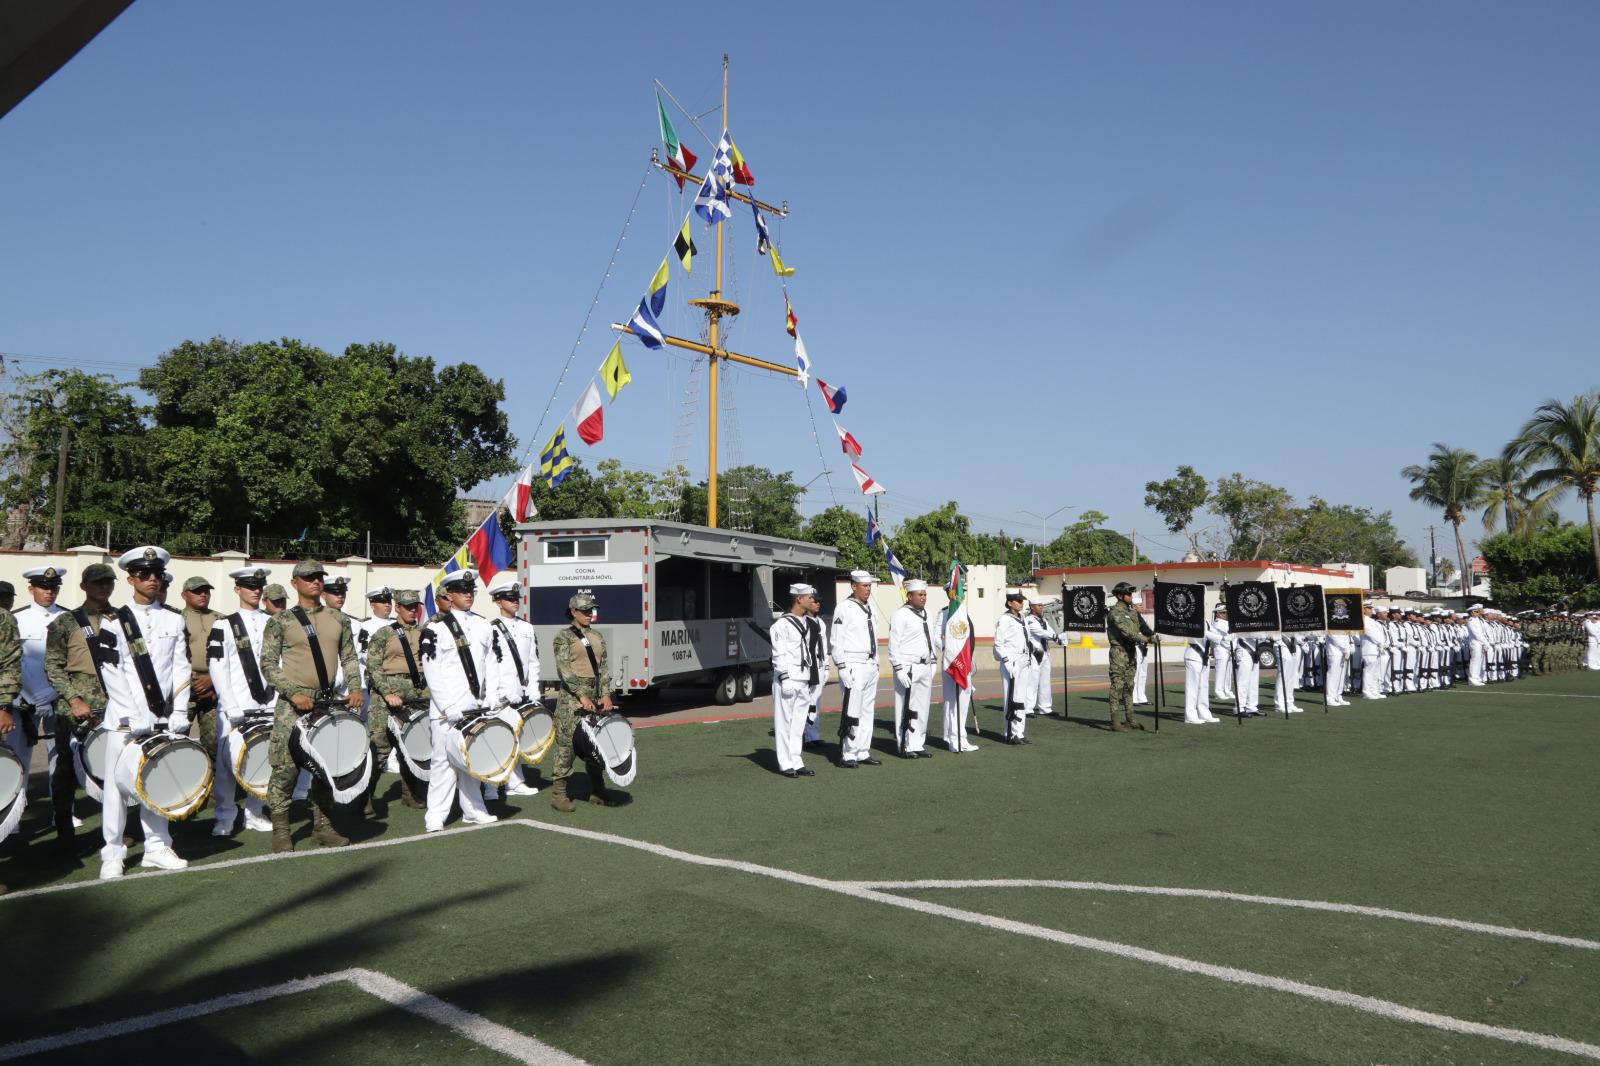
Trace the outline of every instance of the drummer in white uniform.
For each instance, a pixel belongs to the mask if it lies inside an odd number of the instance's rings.
[[[528,704],[541,702],[541,682],[535,628],[518,616],[521,596],[520,585],[512,571],[503,571],[490,582],[489,592],[497,613],[491,623],[498,637],[503,654],[498,661],[500,703],[512,712],[506,719],[517,730],[521,725],[521,708]],[[535,795],[540,790],[526,782],[520,758],[513,766],[505,789],[506,795]],[[495,799],[499,795],[496,786],[485,783],[484,790],[486,799]]]
[[[277,692],[266,682],[259,658],[268,615],[259,607],[271,568],[254,566],[230,571],[239,605],[237,612],[220,617],[211,630],[207,651],[213,685],[218,700],[217,751],[214,767],[214,793],[217,801],[213,836],[228,837],[236,830],[238,810],[234,769],[243,741],[242,727],[248,717],[259,717],[270,723],[276,707]],[[244,822],[247,829],[269,833],[273,826],[266,812],[265,801],[247,794],[244,800]]]
[[[129,805],[137,806],[144,833],[144,852],[140,866],[182,870],[189,864],[174,853],[167,820],[124,791],[117,766],[125,758],[140,758],[139,740],[161,729],[182,735],[188,731],[189,683],[192,673],[184,624],[179,613],[165,609],[156,599],[170,554],[159,546],[143,546],[129,550],[118,559],[118,566],[126,573],[132,602],[101,622],[102,641],[110,636],[102,677],[107,691],[105,775],[100,879],[121,878],[127,851],[123,839]],[[141,662],[148,662],[154,685],[148,692],[139,677]]]
[[[450,759],[450,749],[463,741],[459,727],[465,715],[495,707],[499,697],[498,638],[488,620],[470,611],[476,594],[477,571],[468,568],[446,574],[440,584],[439,614],[426,627],[421,641],[422,669],[430,694],[430,714],[433,744],[430,758],[425,832],[440,832],[458,798],[465,822],[485,825],[499,820],[484,805],[479,782]]]

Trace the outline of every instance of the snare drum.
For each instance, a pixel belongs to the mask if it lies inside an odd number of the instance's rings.
[[[364,795],[371,780],[374,766],[373,750],[365,725],[358,714],[344,708],[308,712],[298,717],[290,735],[290,753],[296,765],[326,782],[336,803],[348,803]]]
[[[126,795],[134,796],[151,811],[169,820],[182,820],[201,808],[210,793],[213,777],[211,760],[201,744],[187,737],[164,733],[157,733],[135,740],[133,744],[137,751],[127,748],[122,751],[115,770],[118,785]]]
[[[8,745],[0,744],[0,840],[7,838],[19,825],[26,803],[26,791],[27,773],[20,760]]]
[[[617,712],[604,715],[586,715],[580,718],[574,737],[575,752],[585,759],[593,758],[603,763],[607,777],[617,787],[625,787],[633,782],[637,772],[637,755],[634,744],[633,730],[626,717]]]
[[[80,785],[94,801],[103,803],[107,732],[97,717],[73,732],[70,744],[74,770]]]
[[[452,763],[475,779],[497,785],[507,781],[518,757],[517,731],[503,718],[493,712],[481,711],[466,717],[451,728],[457,735],[447,747]]]
[[[388,710],[388,729],[402,763],[414,777],[424,782],[428,779],[432,749],[432,728],[426,707],[403,707]]]
[[[556,730],[554,717],[539,702],[532,702],[515,709],[521,721],[518,730],[518,747],[521,761],[530,766],[539,763],[550,750],[555,740]]]
[[[267,800],[271,774],[270,757],[270,743],[274,720],[269,716],[246,717],[240,725],[232,741],[234,753],[233,766],[235,780],[247,794],[259,800]]]

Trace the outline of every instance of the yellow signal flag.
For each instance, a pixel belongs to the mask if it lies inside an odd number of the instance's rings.
[[[686,216],[673,246],[686,275],[692,274],[692,258],[699,251],[692,238],[690,227],[690,219]]]
[[[770,249],[770,258],[775,275],[779,277],[787,277],[794,276],[795,268],[785,266],[775,245]]]
[[[600,377],[606,389],[610,400],[614,400],[621,389],[631,382],[631,375],[626,367],[618,340],[600,368]]]

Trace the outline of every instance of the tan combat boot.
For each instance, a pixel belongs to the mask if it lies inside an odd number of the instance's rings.
[[[560,778],[555,781],[552,790],[551,807],[558,812],[569,813],[574,812],[574,807],[567,794],[568,778]]]
[[[351,842],[333,827],[330,815],[321,804],[315,804],[313,811],[313,839],[325,847],[341,847],[346,846]]]
[[[405,807],[413,809],[421,809],[426,805],[419,800],[413,792],[409,779],[402,774],[401,779],[401,802]]]
[[[1128,725],[1112,720],[1110,724],[1110,731],[1117,732],[1127,732],[1132,730]]]
[[[272,849],[274,853],[292,852],[293,847],[288,818],[288,813],[273,811],[271,815],[272,827]]]

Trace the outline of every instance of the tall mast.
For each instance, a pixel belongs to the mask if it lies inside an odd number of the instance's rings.
[[[707,307],[709,344],[713,351],[710,357],[708,384],[708,467],[707,527],[717,527],[718,461],[717,451],[719,366],[716,351],[719,345],[719,314]],[[710,295],[719,299],[723,286],[723,228],[720,220],[716,226],[715,286]],[[725,52],[722,58],[723,75],[722,102],[722,130],[728,130],[728,101],[729,57]]]

